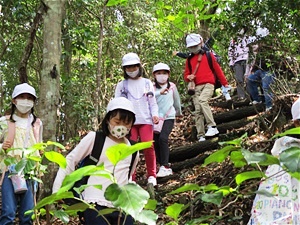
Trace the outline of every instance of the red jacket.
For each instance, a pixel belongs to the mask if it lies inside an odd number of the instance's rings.
[[[200,64],[197,71],[195,75],[195,84],[198,85],[209,83],[214,85],[215,83],[215,79],[214,75],[209,66],[208,60],[206,56],[206,54],[205,53],[202,57]],[[186,60],[184,75],[184,80],[187,82],[191,81],[186,77],[189,75],[193,73],[197,64],[197,62],[199,54],[195,54],[197,55],[192,56],[192,58]],[[212,58],[213,65],[215,72],[221,83],[224,86],[228,85],[227,79],[226,78],[220,66],[217,62],[216,59],[212,53],[210,53]],[[192,69],[192,71],[190,71],[188,64],[188,60],[190,60],[190,64]]]

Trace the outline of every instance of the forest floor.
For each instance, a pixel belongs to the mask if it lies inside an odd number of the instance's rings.
[[[250,181],[239,187],[238,194],[230,194],[223,199],[220,205],[216,205],[211,203],[205,203],[197,198],[197,192],[193,191],[186,192],[171,195],[170,192],[188,183],[196,184],[200,186],[204,186],[210,184],[215,184],[220,187],[225,185],[236,189],[235,177],[237,174],[252,169],[247,166],[240,168],[235,168],[230,160],[225,160],[224,162],[211,164],[204,167],[200,164],[183,169],[179,171],[174,171],[173,175],[163,178],[157,178],[158,184],[155,188],[155,198],[158,203],[155,212],[158,216],[157,225],[162,225],[172,221],[170,217],[166,215],[165,211],[168,206],[174,203],[180,203],[188,206],[180,215],[179,225],[188,225],[191,220],[197,218],[199,223],[193,223],[196,224],[225,225],[246,225],[250,217],[252,203],[255,196],[253,191],[257,190],[259,183],[258,179]],[[187,104],[183,111],[183,116],[176,121],[174,128],[170,136],[169,143],[171,151],[180,146],[193,145],[198,140],[193,140],[192,135],[194,123],[191,111],[191,107]],[[248,137],[248,143],[252,151],[263,151],[269,153],[271,149],[272,145],[263,130],[256,130],[255,135]],[[141,159],[137,169],[137,183],[147,190],[146,177],[146,171],[144,158],[141,153]],[[78,224],[78,218],[72,218],[68,224]],[[64,224],[60,221],[56,220],[51,224],[59,225]],[[219,113],[223,110],[213,108],[213,113]],[[41,221],[41,224],[46,224],[45,221]]]

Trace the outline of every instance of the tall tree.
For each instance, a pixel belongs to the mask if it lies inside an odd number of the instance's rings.
[[[43,55],[43,62],[42,66],[41,79],[39,101],[39,108],[40,116],[43,121],[44,134],[43,136],[44,140],[49,140],[56,141],[55,133],[56,129],[57,113],[57,107],[59,103],[60,99],[59,91],[60,89],[60,69],[61,47],[61,28],[62,20],[64,16],[65,12],[65,0],[46,0],[44,2],[48,8],[44,21],[44,32]],[[44,190],[45,194],[51,192],[53,177],[47,176],[47,179],[44,179]]]

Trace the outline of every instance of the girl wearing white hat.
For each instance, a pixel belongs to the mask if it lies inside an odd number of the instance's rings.
[[[160,165],[160,168],[157,174],[157,177],[163,177],[168,176],[172,174],[172,170],[169,163],[169,149],[168,142],[169,136],[173,128],[176,115],[177,116],[182,116],[181,107],[180,96],[178,92],[177,88],[175,84],[169,81],[170,73],[170,68],[167,64],[163,63],[159,63],[153,66],[153,74],[155,79],[154,83],[155,93],[155,97],[157,101],[159,112],[160,121],[161,127],[159,125],[160,131],[154,129],[154,144],[156,155],[157,160]]]
[[[104,138],[104,142],[103,147],[96,165],[104,164],[105,169],[113,173],[120,186],[128,184],[131,176],[135,170],[139,157],[139,153],[130,155],[125,159],[120,161],[115,167],[108,159],[106,155],[106,152],[108,148],[114,145],[122,143],[129,145],[131,145],[127,137],[135,121],[135,111],[132,103],[127,99],[123,97],[118,97],[113,99],[108,103],[106,112],[107,112],[101,124],[101,134],[98,138]],[[119,211],[115,211],[99,216],[98,211],[107,209],[114,208],[113,203],[105,199],[105,191],[108,186],[112,184],[112,180],[99,176],[90,176],[87,181],[88,186],[82,193],[82,197],[86,202],[95,204],[97,211],[88,208],[84,213],[79,215],[82,223],[82,215],[84,220],[84,224],[93,225],[97,225],[116,224],[118,220],[120,224],[133,225],[133,218],[129,215],[125,215]],[[90,131],[66,157],[68,165],[66,169],[59,169],[53,185],[53,193],[58,192],[66,175],[70,174],[81,161],[92,154],[97,135],[95,131]],[[101,190],[93,185],[102,186]]]
[[[118,83],[115,92],[115,97],[124,96],[134,104],[136,115],[136,120],[134,125],[132,128],[130,139],[134,141],[138,141],[138,138],[141,142],[152,141],[153,139],[153,124],[159,123],[158,112],[158,108],[154,94],[154,89],[151,80],[142,77],[143,70],[140,59],[136,53],[128,53],[123,56],[122,61],[122,66],[124,73],[124,80]],[[154,149],[153,145],[149,148],[143,150],[146,162],[147,176],[148,183],[153,184],[154,187],[157,183],[156,178],[156,158]],[[132,178],[135,180],[135,177]]]
[[[0,146],[5,151],[7,155],[12,157],[19,161],[20,161],[25,153],[22,149],[29,147],[37,143],[42,141],[42,122],[38,119],[34,113],[34,104],[37,96],[34,88],[25,82],[16,86],[15,87],[12,94],[12,100],[11,111],[9,115],[0,118],[0,139],[5,141]],[[24,174],[24,172],[16,171],[15,166],[12,164],[6,167],[3,163],[0,167],[1,171],[4,171],[2,179],[2,186],[1,190],[2,194],[2,213],[0,219],[0,224],[13,224],[16,216],[17,207],[19,204],[19,225],[28,224],[32,224],[31,214],[23,214],[34,207],[34,191],[36,191],[33,180],[30,180],[28,174]],[[34,154],[39,155],[38,150]]]

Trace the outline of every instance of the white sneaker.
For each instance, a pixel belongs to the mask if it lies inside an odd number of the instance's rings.
[[[228,92],[226,95],[225,93],[225,97],[226,101],[232,100],[231,99],[230,94]]]
[[[165,166],[161,166],[158,173],[157,172],[157,177],[165,177],[173,174],[172,169],[170,168],[166,168]]]
[[[206,140],[204,136],[201,136],[198,141],[201,142]]]
[[[219,132],[217,128],[209,127],[208,126],[208,130],[205,135],[205,136],[210,137],[214,136],[218,134],[219,134]]]
[[[149,176],[148,179],[148,184],[153,184],[153,186],[156,186],[157,185],[157,181],[155,177],[153,176]]]
[[[261,101],[257,101],[255,100],[251,103],[254,105],[262,103]]]
[[[266,110],[266,112],[268,112],[273,108],[271,107],[267,107]]]

